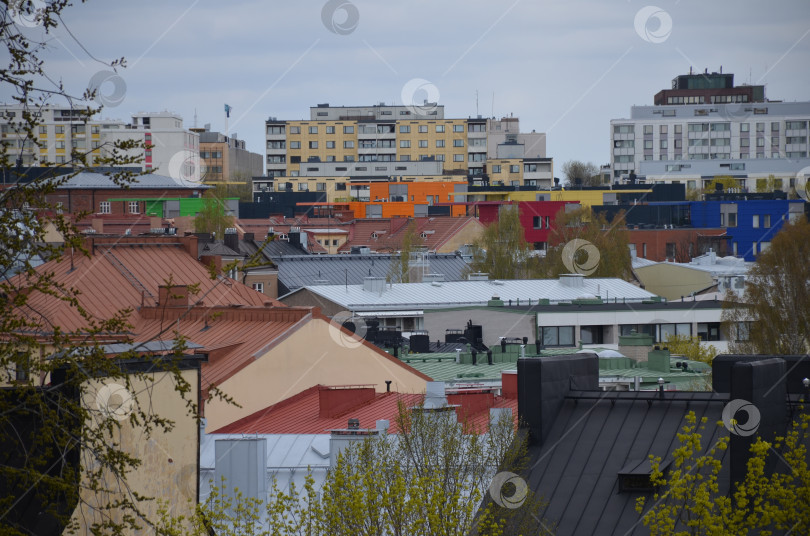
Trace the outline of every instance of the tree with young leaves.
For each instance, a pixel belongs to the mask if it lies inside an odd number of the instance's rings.
[[[204,195],[201,209],[196,215],[194,221],[194,226],[195,232],[204,233],[213,233],[216,238],[220,239],[224,238],[225,230],[234,226],[235,218],[228,213],[222,192],[217,189],[208,190]]]
[[[392,283],[406,283],[411,282],[410,265],[411,254],[417,251],[422,246],[423,240],[420,238],[415,220],[410,220],[403,235],[398,259],[392,258],[387,279]]]
[[[647,502],[645,496],[637,499],[636,507],[652,536],[768,535],[778,531],[785,534],[810,534],[810,472],[808,468],[807,433],[810,416],[802,411],[784,437],[777,437],[772,441],[765,441],[759,436],[751,446],[746,475],[729,494],[719,489],[719,475],[722,468],[722,458],[729,446],[729,435],[721,436],[713,446],[704,444],[703,434],[708,420],[704,417],[698,421],[694,412],[690,410],[679,438],[680,445],[672,453],[672,465],[666,474],[662,469],[661,457],[650,456],[652,470],[651,481],[658,489],[652,496],[653,503],[645,513]],[[786,471],[767,471],[776,456],[790,468]]]
[[[619,213],[609,223],[603,213],[594,213],[590,207],[581,207],[572,211],[560,211],[556,216],[546,257],[539,265],[541,277],[556,278],[561,274],[576,273],[595,277],[618,278],[629,280],[632,276],[632,267],[629,249],[629,240],[624,221],[623,213]]]
[[[602,186],[602,178],[599,172],[599,168],[594,164],[590,162],[586,162],[575,160],[569,160],[563,164],[562,169],[565,179],[565,183],[566,187],[584,186]]]
[[[340,535],[410,535],[421,534],[452,535],[553,534],[547,529],[554,524],[534,516],[543,502],[527,487],[497,488],[498,502],[490,497],[492,479],[501,470],[520,475],[528,461],[525,439],[516,435],[513,417],[507,413],[491,420],[487,433],[457,421],[453,407],[423,409],[406,407],[400,403],[396,434],[368,435],[347,447],[338,455],[336,465],[330,469],[322,488],[316,490],[314,478],[309,474],[300,490],[292,484],[286,493],[274,481],[267,503],[241,496],[237,490],[227,490],[226,482],[217,488],[197,512],[221,535],[252,534],[258,536],[288,534],[313,536]],[[176,525],[168,515],[160,527],[168,529]],[[182,533],[158,530],[158,534],[174,536]]]
[[[529,253],[529,246],[525,239],[524,229],[520,221],[519,210],[519,204],[507,204],[500,207],[498,220],[485,228],[480,238],[473,243],[473,256],[470,266],[470,272],[487,273],[491,279],[524,279],[531,278],[534,272],[533,265]]]
[[[49,106],[72,109],[70,124],[86,125],[102,108],[92,105],[98,89],[70,90],[48,68],[47,50],[70,2],[66,0],[35,2],[6,0],[0,6],[0,33],[7,52],[0,68],[0,85],[20,111],[13,118],[3,117],[4,138],[0,144],[0,167],[6,178],[18,181],[0,190],[0,384],[4,387],[0,392],[0,534],[67,533],[122,534],[152,523],[144,508],[146,499],[128,487],[128,478],[142,463],[120,439],[122,431],[135,431],[146,440],[172,433],[176,423],[155,412],[148,395],[158,384],[174,388],[178,403],[192,420],[197,418],[196,401],[189,396],[191,386],[176,364],[185,347],[181,337],[168,356],[142,356],[135,349],[110,360],[102,345],[131,342],[130,310],[121,310],[107,318],[99,318],[87,308],[88,298],[55,278],[57,270],[69,270],[65,263],[35,268],[41,260],[60,259],[64,250],[75,256],[88,255],[83,237],[74,224],[88,214],[66,214],[48,202],[49,195],[92,162],[96,166],[138,169],[148,146],[136,141],[117,141],[83,151],[73,148],[64,164],[36,160],[44,143],[38,134],[43,110]],[[126,391],[148,393],[134,400],[126,418],[94,406],[100,379],[118,384]],[[122,170],[109,175],[124,190],[142,173]],[[46,244],[45,237],[51,227],[62,235],[63,244]],[[103,63],[91,56],[91,60],[117,71],[125,66],[123,58]],[[53,308],[39,309],[32,305],[43,295],[53,300]],[[68,329],[57,322],[66,317],[76,317],[81,325]],[[121,363],[129,359],[140,362],[141,369],[127,372]],[[32,165],[47,167],[44,173],[30,175]]]
[[[730,343],[730,351],[740,353],[779,354],[803,354],[810,351],[810,223],[802,217],[794,222],[785,222],[781,230],[774,236],[768,249],[759,254],[746,279],[745,291],[741,297],[731,293],[727,295],[722,317],[724,330]]]

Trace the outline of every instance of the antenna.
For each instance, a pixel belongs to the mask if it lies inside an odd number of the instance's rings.
[[[195,106],[194,113],[194,128],[197,128],[197,121],[198,117],[197,116],[197,111]]]
[[[491,113],[491,117],[495,118],[494,111],[494,102],[495,94],[493,90],[492,97],[492,103],[491,108],[492,106]]]
[[[480,115],[479,114],[479,104],[478,95],[478,91],[477,88],[475,93],[476,97],[476,116]]]

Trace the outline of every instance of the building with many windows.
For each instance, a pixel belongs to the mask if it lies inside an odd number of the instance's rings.
[[[199,148],[200,153],[201,181],[208,183],[227,182],[234,181],[243,182],[263,173],[262,155],[248,151],[244,140],[238,139],[235,133],[230,136],[210,130],[210,125],[206,124],[204,128],[191,128],[190,130],[198,134],[200,139]]]
[[[29,112],[38,116],[38,125],[31,138],[22,126],[23,108],[17,105],[0,105],[0,143],[4,143],[9,161],[22,167],[33,167],[76,164],[73,151],[85,156],[87,166],[93,166],[100,158],[109,157],[112,153],[113,143],[117,141],[133,141],[145,144],[151,148],[127,151],[129,156],[141,156],[140,168],[146,171],[153,170],[161,174],[185,180],[200,182],[199,149],[199,134],[184,129],[182,117],[171,112],[134,113],[129,124],[119,120],[99,119],[89,114],[87,107],[62,108],[51,106]]]
[[[266,178],[261,181],[263,187],[278,189],[280,185],[295,184],[294,188],[307,189],[310,182],[330,190],[329,178],[336,182],[351,182],[356,177],[365,180],[389,180],[392,176],[405,180],[469,180],[475,182],[503,181],[508,184],[551,186],[553,177],[552,162],[545,155],[545,133],[520,133],[518,118],[445,118],[443,106],[428,103],[423,107],[377,105],[354,107],[336,107],[320,104],[310,109],[310,121],[288,121],[271,118],[266,121]]]
[[[611,119],[611,167],[614,180],[646,173],[647,182],[686,182],[691,188],[700,188],[717,175],[729,176],[743,180],[741,188],[755,189],[756,178],[767,178],[770,174],[793,182],[793,187],[803,191],[810,164],[808,157],[808,124],[810,120],[810,102],[774,102],[764,100],[764,89],[760,86],[733,87],[733,75],[710,74],[676,77],[673,90],[665,90],[656,95],[654,106],[632,106],[629,119]]]

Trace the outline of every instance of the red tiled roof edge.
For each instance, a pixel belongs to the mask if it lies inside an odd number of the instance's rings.
[[[374,345],[364,339],[360,342],[365,346],[391,362],[427,381],[433,381],[432,378],[402,362],[398,359],[383,351]],[[313,311],[312,317],[326,322],[331,324],[331,320],[319,311]],[[338,326],[346,335],[351,336],[355,334],[342,326]]]
[[[226,430],[233,429],[237,429],[241,426],[256,420],[256,418],[260,413],[262,417],[271,411],[280,409],[289,406],[310,395],[324,386],[320,384],[316,384],[274,404],[258,410],[251,414],[229,423],[217,429],[207,433],[230,433]],[[255,432],[244,431],[241,433],[253,433]]]

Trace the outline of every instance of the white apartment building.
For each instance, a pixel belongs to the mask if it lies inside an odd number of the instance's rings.
[[[781,179],[795,179],[794,186],[803,190],[810,163],[808,159],[808,125],[810,121],[810,102],[765,102],[632,106],[629,119],[611,119],[611,167],[614,180],[628,177],[632,173],[646,176],[647,182],[685,182],[691,187],[700,187],[718,175],[731,176],[740,179],[741,188],[756,189],[756,178],[765,178],[772,174]]]
[[[199,148],[199,134],[183,129],[183,120],[179,115],[167,112],[133,114],[130,124],[118,120],[87,117],[85,108],[46,107],[30,112],[37,115],[39,124],[33,134],[36,140],[27,137],[21,126],[23,107],[16,105],[0,105],[0,141],[5,144],[9,163],[29,167],[60,165],[70,165],[72,161],[71,152],[75,150],[86,155],[86,164],[90,166],[97,164],[99,159],[109,155],[114,141],[132,140],[153,145],[150,150],[142,151],[143,161],[138,165],[144,170],[155,170],[160,174],[193,181],[200,181]]]

